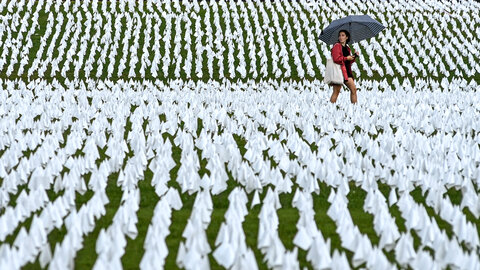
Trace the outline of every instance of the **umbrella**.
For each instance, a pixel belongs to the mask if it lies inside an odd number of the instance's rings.
[[[338,38],[338,32],[341,30],[347,30],[350,34],[350,43],[355,43],[365,39],[368,39],[376,35],[386,27],[381,24],[367,15],[351,15],[334,21],[327,27],[321,32],[319,39],[323,41],[328,44],[333,44],[337,42]]]

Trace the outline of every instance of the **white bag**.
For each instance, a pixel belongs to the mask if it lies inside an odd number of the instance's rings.
[[[327,59],[327,62],[325,74],[324,81],[327,85],[332,84],[343,84],[344,80],[344,78],[343,73],[341,69],[341,65],[337,64],[331,59]]]

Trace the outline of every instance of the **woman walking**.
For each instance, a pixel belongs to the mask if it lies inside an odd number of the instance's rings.
[[[338,34],[338,42],[334,44],[334,45],[331,51],[332,59],[335,63],[341,65],[342,72],[344,77],[344,83],[350,90],[350,98],[352,103],[357,103],[357,90],[355,85],[353,76],[351,66],[355,61],[356,57],[358,57],[358,52],[351,56],[351,51],[348,45],[350,38],[350,33],[345,30],[340,30]],[[335,103],[341,90],[342,86],[341,84],[333,84],[333,93],[330,100],[333,103]]]

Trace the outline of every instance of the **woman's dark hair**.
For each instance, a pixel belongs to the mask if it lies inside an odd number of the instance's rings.
[[[345,34],[347,37],[346,43],[348,44],[350,41],[350,33],[346,30],[340,30],[338,34],[339,36],[341,32],[342,34],[342,32],[345,33]]]

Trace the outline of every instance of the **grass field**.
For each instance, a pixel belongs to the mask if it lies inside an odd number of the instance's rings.
[[[195,251],[185,258],[189,262],[208,263],[213,270],[225,268],[215,256],[220,232],[228,229],[239,240],[228,245],[236,255],[235,266],[244,269],[251,249],[257,268],[321,268],[312,254],[331,259],[333,267],[341,268],[344,257],[351,268],[416,268],[424,266],[479,268],[479,216],[480,145],[479,136],[478,57],[465,51],[479,49],[479,38],[467,38],[480,29],[477,2],[432,2],[431,6],[407,2],[349,2],[346,9],[341,1],[316,3],[296,2],[182,2],[118,1],[2,1],[0,5],[0,76],[3,86],[0,103],[0,268],[91,268],[105,263],[127,269],[147,268],[148,264],[169,269],[179,268],[178,253],[182,246]],[[316,38],[329,22],[346,14],[368,14],[388,26],[378,37],[351,46],[362,54],[354,69],[359,91],[359,105],[351,106],[344,92],[336,105],[328,103],[330,91],[321,81],[330,48]],[[300,246],[296,240],[300,229],[308,231],[308,238],[327,250],[327,254]],[[187,237],[189,219],[195,225],[195,234]],[[181,207],[172,206],[175,191],[179,193]],[[460,259],[445,256],[445,248]],[[359,241],[350,244],[349,232]],[[211,196],[212,208],[204,201]],[[258,194],[259,204],[251,206]],[[429,51],[422,49],[426,39]],[[33,238],[44,233],[45,239]]]
[[[232,5],[225,2],[215,5],[202,2],[197,7],[182,3],[153,3],[150,8],[147,2],[135,2],[131,7],[127,1],[109,2],[53,1],[50,6],[47,1],[34,1],[31,5],[7,1],[2,10],[5,30],[2,39],[3,78],[31,80],[38,78],[50,80],[96,79],[123,80],[132,79],[167,80],[176,79],[201,81],[216,80],[244,81],[251,80],[312,80],[321,78],[329,47],[318,39],[319,32],[333,19],[341,17],[344,8],[336,3],[323,2],[315,4],[296,2],[289,4],[277,2],[270,4],[246,1]],[[363,55],[357,64],[356,75],[359,79],[382,80],[428,78],[436,80],[460,78],[479,81],[479,68],[475,56],[469,57],[462,44],[471,48],[478,48],[477,40],[468,38],[468,33],[476,32],[480,24],[476,18],[474,9],[467,9],[476,2],[471,1],[466,4],[433,3],[431,7],[439,12],[430,20],[430,9],[406,2],[397,4],[379,3],[369,5],[351,4],[355,14],[367,14],[388,26],[377,38],[352,45]],[[421,45],[426,39],[432,48],[428,53],[423,52]],[[239,30],[237,25],[244,25],[252,28]],[[243,75],[237,69],[240,65],[246,69]],[[5,41],[10,38],[13,43],[11,47]],[[14,21],[9,15],[20,16]],[[466,20],[467,15],[472,18],[472,22]],[[26,30],[19,32],[24,24]],[[230,61],[235,68],[230,70]]]

